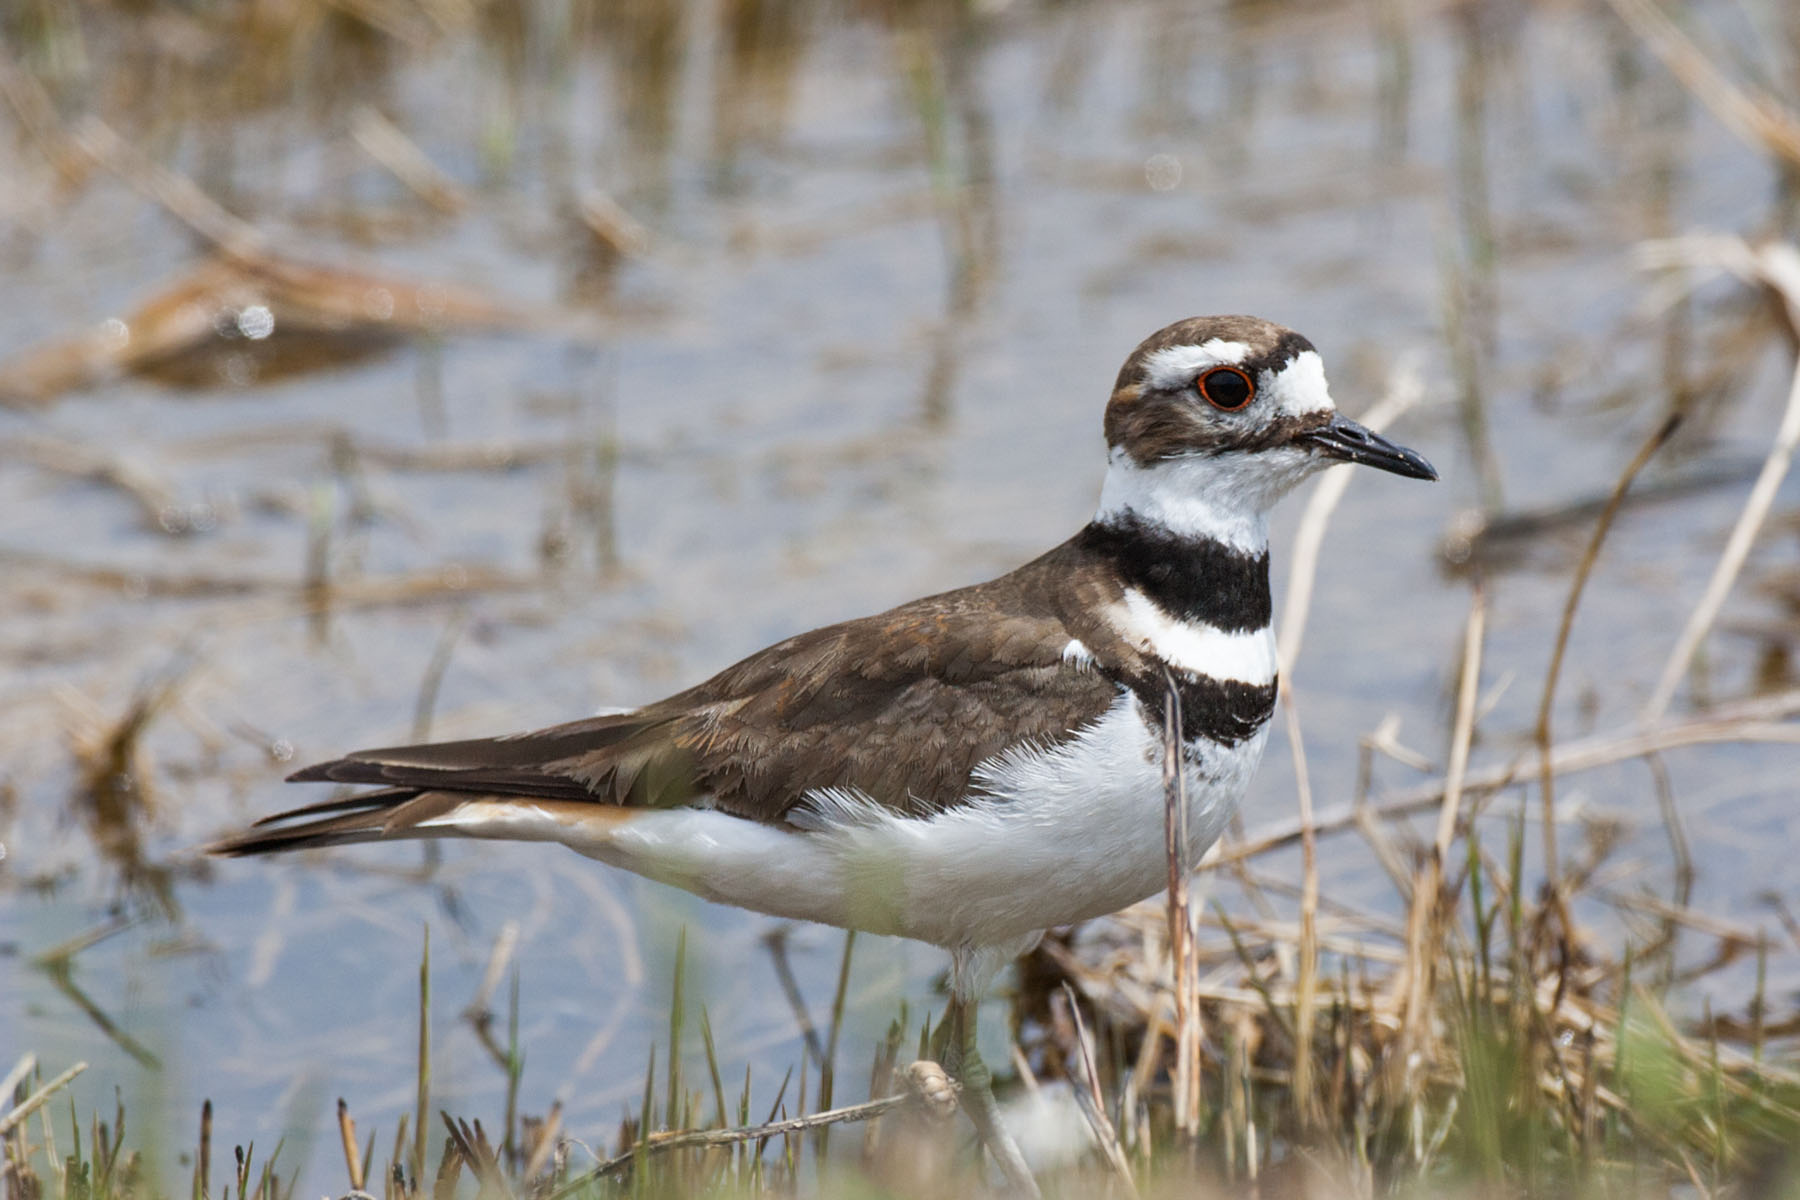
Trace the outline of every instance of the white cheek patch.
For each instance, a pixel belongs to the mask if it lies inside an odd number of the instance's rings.
[[[1268,410],[1284,416],[1297,416],[1336,411],[1328,388],[1322,359],[1316,351],[1307,350],[1299,353],[1279,372],[1265,372],[1262,377],[1261,386],[1269,403]]]
[[[1251,354],[1251,347],[1246,343],[1218,338],[1213,338],[1202,344],[1170,347],[1153,353],[1145,361],[1145,381],[1152,390],[1178,390],[1190,386],[1199,373],[1210,367],[1240,364]]]

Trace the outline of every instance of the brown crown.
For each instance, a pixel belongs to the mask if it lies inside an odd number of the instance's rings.
[[[1215,339],[1243,343],[1251,349],[1239,366],[1253,379],[1260,379],[1265,371],[1278,371],[1301,352],[1315,349],[1305,337],[1285,327],[1248,315],[1192,317],[1166,326],[1141,342],[1121,366],[1105,416],[1105,433],[1110,446],[1122,448],[1140,464],[1198,452],[1261,448],[1272,437],[1291,438],[1293,429],[1267,427],[1218,424],[1195,402],[1190,383],[1174,390],[1157,390],[1146,377],[1148,359],[1157,353],[1179,346],[1200,345]]]

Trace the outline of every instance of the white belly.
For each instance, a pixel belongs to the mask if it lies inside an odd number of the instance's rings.
[[[770,914],[916,938],[957,949],[1020,942],[1049,927],[1108,914],[1162,890],[1167,882],[1160,741],[1140,717],[1134,697],[1125,693],[1099,721],[1060,746],[993,759],[977,771],[986,796],[928,819],[897,818],[859,797],[830,794],[814,797],[795,815],[801,830],[774,828],[706,809],[666,810],[635,816],[594,837],[558,836],[586,854],[720,901]],[[1187,748],[1189,861],[1195,863],[1221,832],[1262,756],[1267,727],[1234,748],[1198,741]]]

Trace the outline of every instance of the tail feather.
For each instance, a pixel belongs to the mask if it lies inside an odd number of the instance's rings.
[[[374,790],[330,799],[265,817],[248,830],[219,840],[204,848],[211,855],[244,856],[382,840],[453,836],[560,841],[583,845],[647,807],[677,803],[698,794],[691,759],[669,742],[667,715],[639,711],[595,717],[526,733],[500,737],[365,750],[303,768],[289,776],[290,781],[374,785]]]
[[[304,817],[313,817],[331,813],[390,808],[421,795],[421,789],[414,787],[395,787],[347,795],[294,808],[263,817],[254,822],[253,829],[291,821]]]
[[[230,858],[370,842],[457,836],[558,842],[582,849],[603,842],[613,829],[645,812],[590,800],[572,801],[460,792],[394,788],[305,806],[269,817],[246,831],[220,839],[205,847],[206,853]]]
[[[469,797],[446,793],[394,788],[301,807],[261,819],[249,830],[223,838],[204,847],[206,854],[236,857],[387,840],[453,835],[458,831],[451,826],[429,826],[424,823],[450,812]]]

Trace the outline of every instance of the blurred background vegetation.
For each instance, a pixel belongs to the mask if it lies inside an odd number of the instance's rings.
[[[5,0],[0,25],[0,1060],[8,1195],[423,1191],[978,1189],[957,1131],[911,1112],[837,1130],[675,1150],[651,1131],[749,1125],[891,1094],[942,994],[937,951],[726,912],[541,847],[384,847],[293,862],[207,863],[194,846],[281,804],[284,772],[350,746],[529,727],[667,693],[785,634],[1002,571],[1070,534],[1090,512],[1103,466],[1098,416],[1119,359],[1151,329],[1198,312],[1252,312],[1298,328],[1322,348],[1342,408],[1383,411],[1444,473],[1436,489],[1354,479],[1337,506],[1289,504],[1276,543],[1290,689],[1241,827],[1194,882],[1185,990],[1161,902],[1054,937],[1001,983],[984,1057],[1012,1065],[1017,1124],[1054,1190],[1757,1195],[1793,1188],[1800,945],[1793,872],[1800,492],[1789,482],[1800,134],[1800,9],[1785,0],[1092,0]],[[337,1096],[371,1145],[347,1171]]]

